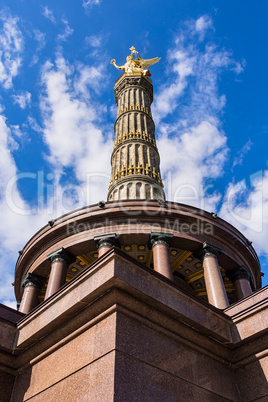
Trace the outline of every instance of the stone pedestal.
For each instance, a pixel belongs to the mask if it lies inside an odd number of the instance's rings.
[[[252,293],[252,291],[250,283],[251,275],[247,269],[243,266],[241,266],[236,269],[231,271],[227,273],[228,278],[233,282],[235,288],[237,299],[238,300],[242,299],[246,297]]]
[[[265,401],[268,397],[267,380],[268,372],[266,346],[267,328],[268,287],[260,290],[240,302],[228,308],[223,312],[183,291],[162,276],[115,248],[87,268],[52,297],[21,320],[21,313],[0,305],[0,400],[9,402],[28,401],[35,402],[60,401],[103,401],[107,402],[136,401],[148,402],[155,401],[248,402]]]
[[[229,306],[229,304],[218,262],[218,257],[221,252],[222,251],[218,248],[206,242],[195,252],[195,256],[201,260],[203,265],[204,274],[204,278],[206,287],[207,295],[209,303],[220,309],[223,309]]]
[[[114,233],[112,234],[110,234],[98,236],[94,237],[98,250],[98,257],[100,257],[113,247],[115,246],[119,248],[120,248],[120,243],[118,239],[118,236]]]
[[[19,311],[23,313],[28,314],[32,309],[36,307],[39,303],[38,297],[41,289],[44,285],[46,281],[46,278],[44,278],[38,275],[28,273],[25,278],[22,284],[22,285],[24,289],[23,296],[20,305]]]
[[[173,235],[169,234],[155,232],[151,234],[150,242],[153,252],[153,260],[154,270],[158,272],[169,279],[173,281],[173,275],[170,261],[169,252],[169,248]]]
[[[51,270],[50,274],[47,288],[45,298],[46,299],[52,295],[65,283],[67,271],[70,263],[74,262],[77,259],[65,249],[62,248],[47,256],[47,257],[51,262]]]

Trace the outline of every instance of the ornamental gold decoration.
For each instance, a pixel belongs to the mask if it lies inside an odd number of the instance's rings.
[[[140,55],[136,50],[134,46],[130,47],[131,53],[126,59],[126,63],[122,66],[118,66],[115,59],[111,59],[111,64],[115,66],[118,70],[123,70],[126,74],[131,75],[140,74],[144,76],[151,76],[151,74],[149,70],[148,71],[148,67],[158,62],[159,62],[160,58],[158,57],[150,59],[142,59]]]

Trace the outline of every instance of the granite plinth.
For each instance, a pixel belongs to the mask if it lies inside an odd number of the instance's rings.
[[[181,289],[168,279],[139,263],[117,249],[111,249],[73,280],[65,285],[26,316],[14,313],[13,322],[0,317],[0,329],[7,326],[11,332],[11,341],[6,337],[0,340],[0,369],[3,381],[8,380],[7,394],[12,389],[12,401],[32,399],[38,401],[53,400],[140,401],[204,400],[209,401],[240,401],[241,394],[246,402],[267,397],[267,331],[264,320],[267,309],[267,298],[268,288],[261,290],[228,308],[223,312]],[[263,315],[263,324],[257,328],[258,314]]]

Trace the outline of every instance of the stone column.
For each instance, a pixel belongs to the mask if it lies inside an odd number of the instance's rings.
[[[242,299],[252,293],[252,291],[250,283],[251,275],[247,269],[243,266],[241,266],[231,271],[227,272],[226,273],[229,279],[233,282],[235,289],[236,295],[238,300]]]
[[[153,101],[153,87],[151,82],[147,78],[140,75],[134,75],[130,76],[125,74],[115,83],[115,100],[118,107],[118,114],[115,123],[115,140],[114,147],[111,158],[111,178],[108,190],[107,200],[140,199],[146,196],[144,191],[145,185],[150,186],[151,191],[147,193],[148,198],[160,198],[165,199],[159,164],[160,163],[158,150],[155,141],[155,126],[150,111],[150,106]],[[129,191],[120,191],[122,186],[126,189],[132,187],[133,191],[138,181],[141,185],[141,192]],[[144,161],[143,152],[138,152],[138,148],[152,154],[151,161]],[[127,147],[131,147],[131,156],[125,151]]]
[[[95,236],[94,239],[96,243],[98,250],[98,257],[100,257],[113,247],[115,246],[119,248],[120,248],[120,243],[118,239],[118,234],[117,236],[114,232],[113,234],[109,234],[105,235]]]
[[[204,277],[208,299],[209,303],[220,309],[224,309],[229,306],[229,304],[226,292],[223,281],[218,262],[218,257],[222,252],[219,248],[212,245],[206,242],[204,242],[202,246],[194,253],[194,256],[202,261],[204,273]]]
[[[48,255],[47,257],[51,262],[51,269],[47,288],[45,296],[45,300],[55,293],[61,286],[63,286],[66,280],[66,276],[69,265],[77,259],[73,255],[63,248],[62,248]]]
[[[164,233],[152,232],[150,238],[150,246],[152,247],[153,255],[153,260],[154,270],[158,272],[167,278],[173,281],[173,275],[170,261],[169,252],[169,248],[173,235]]]
[[[20,305],[19,311],[23,313],[27,314],[34,308],[39,304],[38,296],[39,296],[40,291],[44,285],[46,281],[46,278],[40,276],[32,273],[28,273],[24,279],[22,283],[22,288],[23,286],[24,290],[22,298]]]

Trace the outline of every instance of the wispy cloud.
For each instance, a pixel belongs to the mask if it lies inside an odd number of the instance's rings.
[[[0,116],[0,218],[1,222],[0,231],[0,273],[1,277],[0,296],[3,301],[9,305],[14,306],[14,296],[13,289],[11,285],[14,279],[12,274],[15,263],[16,253],[35,232],[38,229],[45,224],[47,220],[47,216],[44,210],[44,214],[37,214],[23,198],[18,189],[18,181],[21,179],[26,179],[26,175],[18,173],[14,157],[12,156],[12,152],[17,146],[12,134],[20,135],[18,126],[8,127],[7,120],[2,113]]]
[[[215,209],[221,196],[214,188],[214,180],[223,175],[225,162],[228,154],[227,139],[221,125],[221,114],[226,102],[225,95],[219,92],[218,82],[222,73],[228,71],[233,72],[235,67],[239,64],[232,56],[232,52],[218,47],[216,43],[206,40],[205,35],[208,29],[213,28],[213,21],[206,15],[196,20],[192,20],[186,23],[184,28],[175,38],[173,47],[168,52],[166,69],[167,79],[165,84],[160,87],[155,97],[153,112],[158,128],[158,142],[161,158],[161,168],[163,175],[167,178],[166,183],[168,198],[177,201],[192,204],[207,209]],[[200,34],[204,43],[200,44]]]
[[[19,23],[19,19],[10,15],[6,13],[2,12],[0,15],[0,22],[1,26],[0,31],[0,83],[2,83],[3,87],[7,89],[12,87],[12,79],[18,74],[22,61],[22,55],[24,42],[23,40],[23,36],[18,24]]]
[[[110,169],[110,156],[112,148],[112,130],[109,126],[109,134],[104,132],[106,124],[99,119],[106,112],[106,108],[98,102],[94,102],[90,93],[100,74],[96,67],[90,66],[80,66],[75,74],[73,67],[69,65],[65,59],[58,57],[55,64],[47,63],[42,71],[42,79],[44,90],[41,105],[44,121],[44,139],[50,151],[49,160],[57,171],[59,178],[63,178],[65,169],[72,169],[74,182],[78,180],[81,188],[84,192],[89,176],[91,181],[91,198],[83,201],[89,203],[106,197],[106,191]]]
[[[188,81],[189,77],[193,74],[193,68],[196,62],[196,55],[190,55],[186,49],[181,49],[177,47],[168,52],[168,62],[169,78],[166,84],[162,85],[159,90],[155,97],[153,109],[154,109],[154,118],[157,123],[164,119],[168,115],[174,112],[178,105],[181,97],[185,89],[188,85]]]
[[[1,279],[0,287],[1,303],[14,309],[16,309],[16,302],[14,299],[14,295],[12,298],[12,293],[13,289],[12,284],[14,282],[14,278],[12,274],[9,272],[1,272],[1,276],[2,280]],[[10,262],[8,258],[0,257],[1,264],[2,263],[6,265],[4,266],[8,266]]]
[[[13,137],[21,138],[23,134],[19,125],[10,125],[10,127],[12,134],[11,140],[13,141]],[[14,149],[18,149],[18,144],[16,143],[15,142]]]
[[[39,51],[45,47],[46,41],[46,34],[37,29],[36,29],[32,32],[34,32],[34,37],[37,42],[38,42],[38,46],[37,50]]]
[[[175,201],[197,206],[207,210],[215,210],[221,196],[215,189],[213,180],[221,176],[228,151],[226,144],[227,138],[215,125],[207,120],[203,120],[198,124],[194,125],[187,129],[177,138],[172,137],[165,134],[161,134],[158,140],[158,146],[161,157],[161,169],[165,179],[167,198]]]
[[[243,233],[252,243],[257,252],[263,254],[268,259],[267,241],[268,235],[268,170],[260,171],[248,178],[237,183],[230,183],[225,195],[221,209],[219,213],[221,217],[231,223]]]
[[[199,35],[199,40],[202,41],[204,40],[206,34],[209,29],[214,30],[213,21],[211,17],[207,15],[204,15],[200,17],[195,21],[194,20],[194,25],[192,29],[194,31]]]
[[[89,100],[91,95],[89,89],[98,94],[103,85],[103,81],[102,78],[104,74],[104,65],[100,64],[97,66],[86,66],[81,64],[77,67],[78,75],[74,79],[74,89],[77,94],[84,95]]]
[[[19,105],[21,109],[25,109],[29,104],[30,106],[31,100],[31,93],[27,92],[29,91],[26,91],[13,95],[14,103]]]
[[[87,8],[85,9],[92,7],[92,6],[101,4],[102,0],[83,0],[82,4],[84,8]]]
[[[13,141],[14,141],[11,130],[8,126],[4,115],[0,115],[0,195],[1,204],[0,213],[1,218],[0,237],[1,239],[0,244],[6,248],[17,247],[20,243],[24,233],[27,232],[29,236],[33,230],[29,227],[22,228],[25,222],[24,218],[31,215],[32,211],[22,197],[17,186],[17,167],[13,156],[12,155]],[[8,225],[10,226],[8,230]]]
[[[41,104],[44,121],[44,130],[34,119],[29,117],[28,122],[33,128],[44,136],[44,141],[49,150],[48,158],[50,162],[52,173],[36,172],[25,172],[19,173],[12,152],[18,148],[15,137],[21,137],[20,126],[8,126],[6,117],[1,113],[0,118],[0,218],[1,222],[0,231],[0,275],[2,279],[0,288],[1,302],[14,307],[14,296],[11,284],[14,279],[6,267],[10,266],[12,270],[15,264],[15,250],[20,250],[33,234],[50,220],[85,204],[90,204],[99,200],[105,198],[110,173],[109,158],[112,149],[111,126],[106,137],[98,125],[99,115],[105,111],[99,103],[93,103],[83,95],[74,87],[75,77],[74,68],[68,65],[64,59],[58,59],[55,65],[47,63],[42,72],[44,91]],[[30,180],[32,186],[35,181],[38,194],[35,201],[27,201],[19,190],[19,180]],[[49,181],[49,190],[46,195],[41,189],[45,188]],[[94,82],[96,73],[92,71],[92,81]],[[73,176],[66,176],[66,172],[72,172]],[[43,180],[41,184],[37,185],[39,179]],[[89,84],[89,73],[87,73],[87,81]],[[84,71],[81,65],[80,70]]]
[[[95,62],[98,60],[98,63],[102,64],[107,64],[108,61],[110,57],[105,46],[109,37],[109,34],[101,32],[95,35],[87,36],[85,39],[85,47],[90,49],[89,50],[88,58]]]
[[[243,146],[239,152],[238,151],[238,155],[234,158],[232,169],[233,168],[238,165],[242,165],[245,155],[249,152],[253,144],[251,140],[248,140]]]
[[[30,237],[49,220],[86,204],[90,204],[106,197],[110,171],[110,155],[113,147],[112,136],[112,126],[108,125],[102,117],[107,112],[106,107],[94,100],[97,96],[91,96],[101,89],[102,84],[101,76],[104,72],[103,65],[71,65],[62,57],[58,55],[55,64],[47,62],[41,72],[42,86],[40,107],[43,118],[42,127],[34,117],[29,116],[27,124],[34,130],[42,135],[48,154],[43,156],[50,162],[51,173],[46,174],[42,171],[36,172],[19,173],[12,153],[18,148],[17,140],[21,141],[21,128],[17,125],[10,126],[3,113],[4,109],[0,105],[0,218],[1,222],[0,233],[0,251],[1,301],[14,307],[14,297],[12,285],[13,275],[5,268],[10,265],[12,272],[16,261],[14,250],[20,250]],[[40,187],[45,189],[48,181],[50,191],[38,193],[35,200],[26,200],[19,189],[18,183],[23,179],[25,184],[30,179],[32,184],[40,178],[44,181]],[[27,91],[14,94],[14,102],[25,108],[31,97]],[[95,84],[100,81],[100,86]]]
[[[33,55],[32,58],[30,66],[32,67],[34,65],[39,61],[39,55],[43,48],[45,47],[46,43],[46,34],[42,32],[37,29],[33,30],[34,38],[37,42],[37,46]]]
[[[64,29],[62,33],[58,34],[57,38],[58,38],[59,41],[66,41],[69,36],[73,34],[74,30],[69,26],[69,23],[67,19],[63,18],[62,20],[63,26],[64,24]]]
[[[31,117],[33,116],[28,116],[27,121],[27,123],[32,130],[39,133],[42,133],[43,131],[42,127],[39,125],[36,119],[37,118]]]
[[[45,8],[44,6],[43,13],[43,14],[45,17],[46,18],[51,21],[51,22],[55,24],[56,23],[56,19],[55,19],[53,11],[51,10],[46,6]]]
[[[100,48],[103,44],[103,35],[99,34],[98,35],[94,35],[88,36],[85,38],[86,45],[87,44],[94,48]]]

